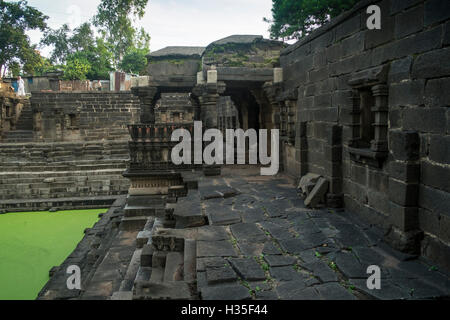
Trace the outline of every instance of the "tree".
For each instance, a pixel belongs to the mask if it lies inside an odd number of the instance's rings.
[[[126,53],[121,62],[119,66],[122,70],[129,73],[138,74],[143,74],[147,65],[147,55],[151,52],[147,48],[141,49],[137,48],[133,48]]]
[[[70,45],[70,34],[71,30],[67,24],[63,24],[61,28],[55,30],[49,29],[45,32],[43,37],[41,40],[41,45],[52,46],[53,48],[50,59],[53,63],[63,63],[66,61],[67,57],[71,50]]]
[[[90,80],[109,79],[109,72],[113,69],[111,64],[113,59],[112,48],[100,38],[95,39],[93,30],[90,23],[86,22],[81,25],[73,31],[66,25],[57,30],[51,30],[47,32],[41,42],[42,45],[49,45],[53,46],[50,60],[54,63],[58,63],[63,64],[71,60],[71,65],[66,68],[70,73],[69,77],[72,78],[75,73],[79,78],[81,73],[73,71],[74,67],[79,65],[73,61],[81,61],[89,66],[87,73],[80,76]]]
[[[41,40],[41,45],[48,46],[52,46],[53,48],[50,59],[53,63],[58,63],[63,64],[67,60],[68,56],[76,52],[86,50],[90,50],[95,44],[94,32],[93,31],[90,23],[86,22],[79,26],[79,27],[72,31],[66,23],[60,28],[55,30],[49,29],[45,32],[43,37]]]
[[[149,0],[101,0],[96,16],[94,18],[94,25],[98,27],[107,43],[109,43],[114,49],[114,65],[117,66],[130,48],[139,47],[139,42],[143,37],[149,39],[149,37],[142,28],[140,32],[133,27],[131,18],[142,18],[145,13],[145,8]]]
[[[94,32],[90,23],[89,22],[85,22],[77,28],[74,31],[72,36],[69,40],[72,52],[84,50],[88,50],[95,45],[95,41]]]
[[[17,65],[21,66],[28,63],[29,66],[33,59],[37,59],[36,47],[31,45],[29,37],[24,32],[37,29],[44,32],[47,28],[46,21],[49,18],[36,9],[28,5],[27,0],[20,0],[16,2],[8,2],[1,0],[0,3],[0,74],[5,75],[8,68],[12,65],[17,73]]]
[[[307,35],[317,28],[326,23],[331,19],[337,16],[343,12],[353,7],[359,0],[272,0],[273,4],[272,10],[273,20],[264,18],[265,21],[271,23],[270,32],[273,39],[298,39]]]
[[[67,80],[85,80],[87,79],[87,75],[91,68],[90,64],[87,60],[76,57],[71,57],[67,62],[64,68],[64,79]]]
[[[98,38],[93,46],[92,44],[87,50],[79,51],[69,55],[68,59],[71,60],[77,59],[86,63],[90,66],[89,70],[86,74],[86,78],[90,80],[104,80],[109,79],[109,72],[113,70],[111,63],[113,55],[111,52],[112,51],[102,39]]]

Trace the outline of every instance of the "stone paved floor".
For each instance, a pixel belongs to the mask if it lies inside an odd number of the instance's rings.
[[[306,209],[296,192],[293,181],[286,176],[262,177],[256,169],[228,169],[224,169],[221,177],[203,178],[199,183],[202,205],[211,225],[202,228],[204,236],[197,238],[197,267],[198,289],[202,299],[332,299],[421,299],[450,297],[450,282],[449,277],[421,259],[395,251],[382,242],[382,234],[380,230],[360,224],[349,212],[325,209],[317,210]],[[371,265],[378,265],[382,271],[381,290],[368,290],[366,283],[368,276],[367,267]]]

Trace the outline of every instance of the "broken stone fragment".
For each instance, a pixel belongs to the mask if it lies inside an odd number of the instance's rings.
[[[299,185],[298,185],[297,189],[301,190],[302,194],[308,196],[318,181],[321,176],[317,174],[312,173],[308,173],[300,179]]]
[[[324,203],[325,203],[325,197],[328,191],[329,185],[329,181],[324,178],[320,178],[314,188],[308,196],[305,201],[305,205],[308,207],[312,208],[316,208],[319,204]]]

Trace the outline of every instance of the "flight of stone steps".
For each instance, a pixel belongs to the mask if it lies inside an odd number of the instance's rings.
[[[129,159],[126,141],[104,143],[100,142],[91,143],[27,144],[0,144],[0,159],[1,163],[0,170],[0,209],[11,211],[19,211],[23,209],[48,209],[48,202],[71,202],[60,200],[75,198],[82,202],[86,199],[103,197],[110,198],[127,193],[130,181],[122,176],[126,168]],[[54,201],[46,201],[51,198]]]
[[[20,115],[15,127],[15,129],[4,133],[2,141],[4,143],[14,143],[29,142],[33,141],[34,137],[33,132],[33,115],[30,102],[28,99],[25,99],[23,103],[23,107]]]
[[[131,300],[196,299],[196,251],[195,228],[207,224],[207,218],[203,215],[200,203],[200,198],[195,179],[191,174],[184,173],[184,192],[179,187],[174,201],[173,197],[155,196],[145,210],[137,204],[128,204],[125,208],[125,215],[122,219],[121,230],[140,230],[136,240],[136,248],[124,279],[119,290],[112,295],[111,300]]]

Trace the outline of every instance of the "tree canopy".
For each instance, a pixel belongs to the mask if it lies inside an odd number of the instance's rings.
[[[56,29],[49,29],[46,24],[48,17],[36,9],[28,5],[27,0],[22,0],[11,2],[0,0],[0,75],[6,75],[7,70],[15,76],[22,74],[39,75],[49,71],[62,70],[66,79],[85,79],[96,80],[109,79],[109,72],[119,68],[124,72],[143,73],[147,64],[146,55],[150,52],[149,48],[150,36],[143,28],[136,28],[133,23],[144,16],[148,0],[101,0],[96,14],[92,20],[85,22],[73,30],[66,24]],[[51,48],[50,54],[48,58],[41,56],[36,45],[32,45],[26,33],[30,30],[40,30],[43,34],[39,46]]]
[[[135,48],[139,48],[142,42],[147,43],[151,37],[142,29],[138,30],[132,26],[132,18],[136,18],[141,19],[144,15],[148,0],[102,0],[98,8],[97,13],[93,20],[94,25],[98,27],[106,42],[110,44],[114,49],[114,65],[118,65],[127,52],[131,49]]]
[[[109,79],[109,72],[113,70],[112,64],[113,54],[113,48],[107,44],[103,39],[94,37],[94,32],[90,23],[86,22],[81,25],[73,31],[66,24],[56,30],[50,30],[45,33],[40,44],[50,46],[53,48],[50,59],[52,63],[62,65],[61,69],[65,72],[67,67],[70,74],[69,78],[73,78],[77,74],[81,80],[88,79],[92,80]],[[77,72],[73,72],[74,66],[80,66],[81,64],[88,65],[88,68],[78,68]],[[83,75],[80,71],[84,71]]]
[[[46,20],[49,18],[35,8],[28,6],[27,0],[22,0],[15,2],[0,1],[0,75],[4,75],[8,69],[17,72],[22,68],[29,72],[33,72],[36,62],[39,62],[41,57],[35,46],[31,45],[29,37],[25,33],[26,31],[35,30],[45,31],[47,29]]]
[[[118,66],[124,71],[130,73],[136,74],[140,74],[144,73],[147,65],[147,55],[151,52],[146,48],[133,48],[126,53],[121,62]]]
[[[265,21],[271,23],[270,32],[273,39],[299,39],[327,22],[331,19],[339,15],[343,12],[353,7],[359,0],[272,0],[273,4],[272,11],[273,19],[264,18]]]

